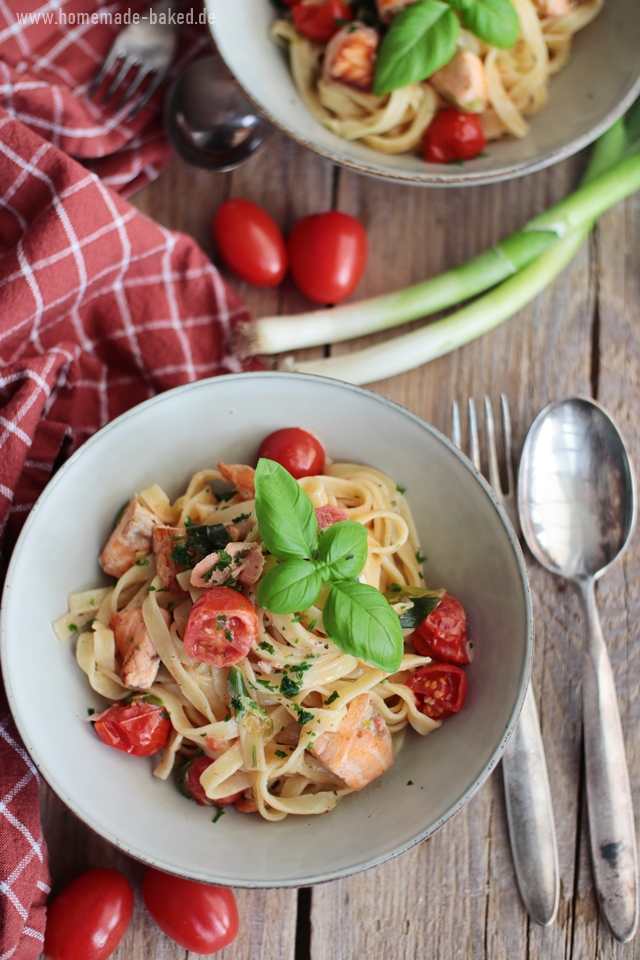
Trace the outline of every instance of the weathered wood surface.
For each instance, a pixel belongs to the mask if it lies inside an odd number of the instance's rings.
[[[533,678],[547,754],[560,849],[561,901],[557,922],[546,930],[529,923],[518,898],[509,851],[500,769],[459,815],[430,840],[382,867],[307,891],[242,891],[237,894],[243,925],[238,941],[218,955],[226,960],[414,960],[515,960],[614,960],[640,958],[640,938],[628,946],[615,943],[598,918],[589,865],[581,756],[580,656],[582,637],[576,597],[528,558],[537,636]],[[634,198],[605,216],[592,239],[556,283],[518,316],[481,340],[409,374],[371,386],[447,432],[452,400],[508,394],[517,451],[536,412],[550,400],[575,392],[598,397],[622,426],[634,461],[640,464],[640,268],[640,199]],[[134,199],[139,208],[168,227],[189,232],[213,255],[209,224],[217,204],[230,196],[244,196],[264,205],[286,229],[302,215],[335,207],[360,217],[370,233],[370,263],[358,296],[382,292],[416,281],[466,259],[514,229],[573,188],[584,163],[581,156],[525,179],[466,190],[429,190],[391,185],[338,169],[275,133],[265,149],[242,169],[226,176],[197,172],[175,161],[163,176]],[[640,543],[636,534],[624,559],[600,582],[599,602],[617,683],[638,821],[640,810]],[[44,807],[54,884],[57,889],[83,869],[109,863],[127,871],[138,888],[143,868],[120,856],[73,818],[45,788]],[[186,960],[185,952],[163,937],[146,917],[138,895],[135,920],[115,957],[119,960]],[[255,291],[234,279],[230,280],[257,315],[304,309],[306,304],[287,282],[279,291]]]

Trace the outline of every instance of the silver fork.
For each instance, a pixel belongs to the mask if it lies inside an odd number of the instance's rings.
[[[518,724],[503,754],[502,764],[508,827],[516,877],[522,901],[533,920],[544,926],[554,922],[559,900],[559,866],[555,827],[546,762],[534,694],[529,683]],[[490,400],[486,396],[484,402],[489,480],[503,506],[518,537],[521,533],[518,519],[509,409],[506,397],[501,394],[502,429],[507,473],[507,487],[503,489],[499,472],[495,426]],[[474,401],[468,400],[470,459],[480,472],[481,466],[478,422]],[[459,406],[454,401],[452,413],[452,437],[455,444],[462,450]]]
[[[146,20],[131,24],[118,34],[88,91],[89,99],[93,98],[104,80],[114,67],[118,68],[102,99],[102,106],[107,105],[122,86],[130,71],[136,71],[117,105],[117,111],[133,100],[146,79],[150,77],[150,82],[144,91],[136,100],[128,117],[129,121],[137,116],[166,79],[176,51],[178,38],[174,23],[161,22],[170,9],[172,0],[160,0],[150,10]]]

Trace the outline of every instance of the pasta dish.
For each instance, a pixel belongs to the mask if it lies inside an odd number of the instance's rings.
[[[463,667],[470,659],[463,605],[443,590],[429,590],[424,586],[420,548],[405,495],[389,477],[372,467],[325,461],[322,447],[321,471],[296,478],[278,462],[262,456],[257,467],[222,463],[196,473],[174,503],[157,484],[138,493],[124,508],[100,556],[101,567],[116,580],[110,585],[69,595],[69,611],[53,625],[59,639],[75,638],[77,661],[93,688],[109,705],[88,717],[103,742],[136,757],[156,755],[155,777],[175,776],[184,794],[203,805],[258,813],[267,820],[328,812],[347,794],[363,788],[390,767],[409,727],[425,736],[461,707],[467,683]]]
[[[495,0],[490,5],[494,17],[486,17],[487,6],[480,1],[434,5],[433,0],[299,0],[281,0],[281,12],[272,25],[271,38],[287,50],[293,80],[303,103],[317,121],[341,138],[362,143],[379,152],[393,154],[421,151],[428,162],[446,162],[469,159],[482,152],[486,142],[508,135],[523,138],[530,131],[526,118],[542,108],[548,100],[550,78],[567,64],[574,35],[596,17],[604,0]]]

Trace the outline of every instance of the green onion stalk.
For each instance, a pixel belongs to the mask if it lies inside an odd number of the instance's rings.
[[[338,342],[381,331],[426,316],[490,291],[443,319],[362,350],[335,357],[296,363],[293,358],[285,358],[284,368],[333,377],[355,383],[368,383],[404,372],[462,346],[504,322],[546,288],[574,257],[601,213],[640,188],[640,100],[596,141],[581,186],[571,195],[531,221],[524,228],[463,265],[401,291],[330,309],[285,317],[265,317],[243,327],[237,347],[240,355],[281,353],[305,347]]]

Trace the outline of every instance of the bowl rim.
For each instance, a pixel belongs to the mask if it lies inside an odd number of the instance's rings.
[[[0,664],[7,664],[8,640],[7,624],[13,578],[24,543],[32,526],[37,523],[42,506],[57,486],[62,483],[86,450],[101,443],[102,437],[137,417],[141,411],[170,402],[173,396],[207,388],[212,382],[247,381],[256,383],[262,378],[270,380],[298,380],[301,384],[320,381],[335,388],[358,394],[383,405],[410,419],[448,448],[462,466],[480,485],[498,516],[507,535],[521,584],[525,617],[525,652],[517,697],[510,720],[483,769],[462,795],[435,821],[405,842],[353,866],[344,867],[318,875],[280,879],[276,882],[257,882],[238,878],[204,877],[197,871],[179,871],[156,855],[133,849],[108,830],[95,823],[65,790],[45,757],[40,756],[37,747],[30,743],[13,688],[11,670],[4,668],[2,675],[10,711],[23,743],[34,765],[53,792],[78,819],[109,843],[137,861],[174,875],[212,884],[249,889],[295,888],[314,885],[354,875],[395,858],[430,837],[461,810],[487,780],[497,765],[516,727],[530,682],[533,653],[534,628],[531,593],[522,549],[505,511],[494,490],[482,474],[450,439],[425,420],[397,402],[359,386],[317,375],[282,371],[253,371],[225,374],[194,381],[166,390],[138,404],[107,423],[80,446],[49,481],[32,508],[18,537],[10,559],[0,599]]]
[[[538,157],[508,165],[497,171],[470,171],[458,172],[447,165],[446,172],[427,171],[423,174],[400,170],[389,171],[373,160],[368,162],[352,159],[297,133],[276,117],[259,102],[232,69],[221,50],[214,8],[217,0],[204,0],[209,16],[207,22],[218,54],[246,97],[263,116],[277,129],[300,145],[309,149],[335,164],[376,179],[413,186],[451,188],[455,187],[485,185],[506,181],[532,174],[567,159],[588,146],[620,118],[640,95],[640,74],[628,84],[626,91],[617,103],[595,124],[587,131],[576,136],[562,147],[555,150],[549,150]]]

